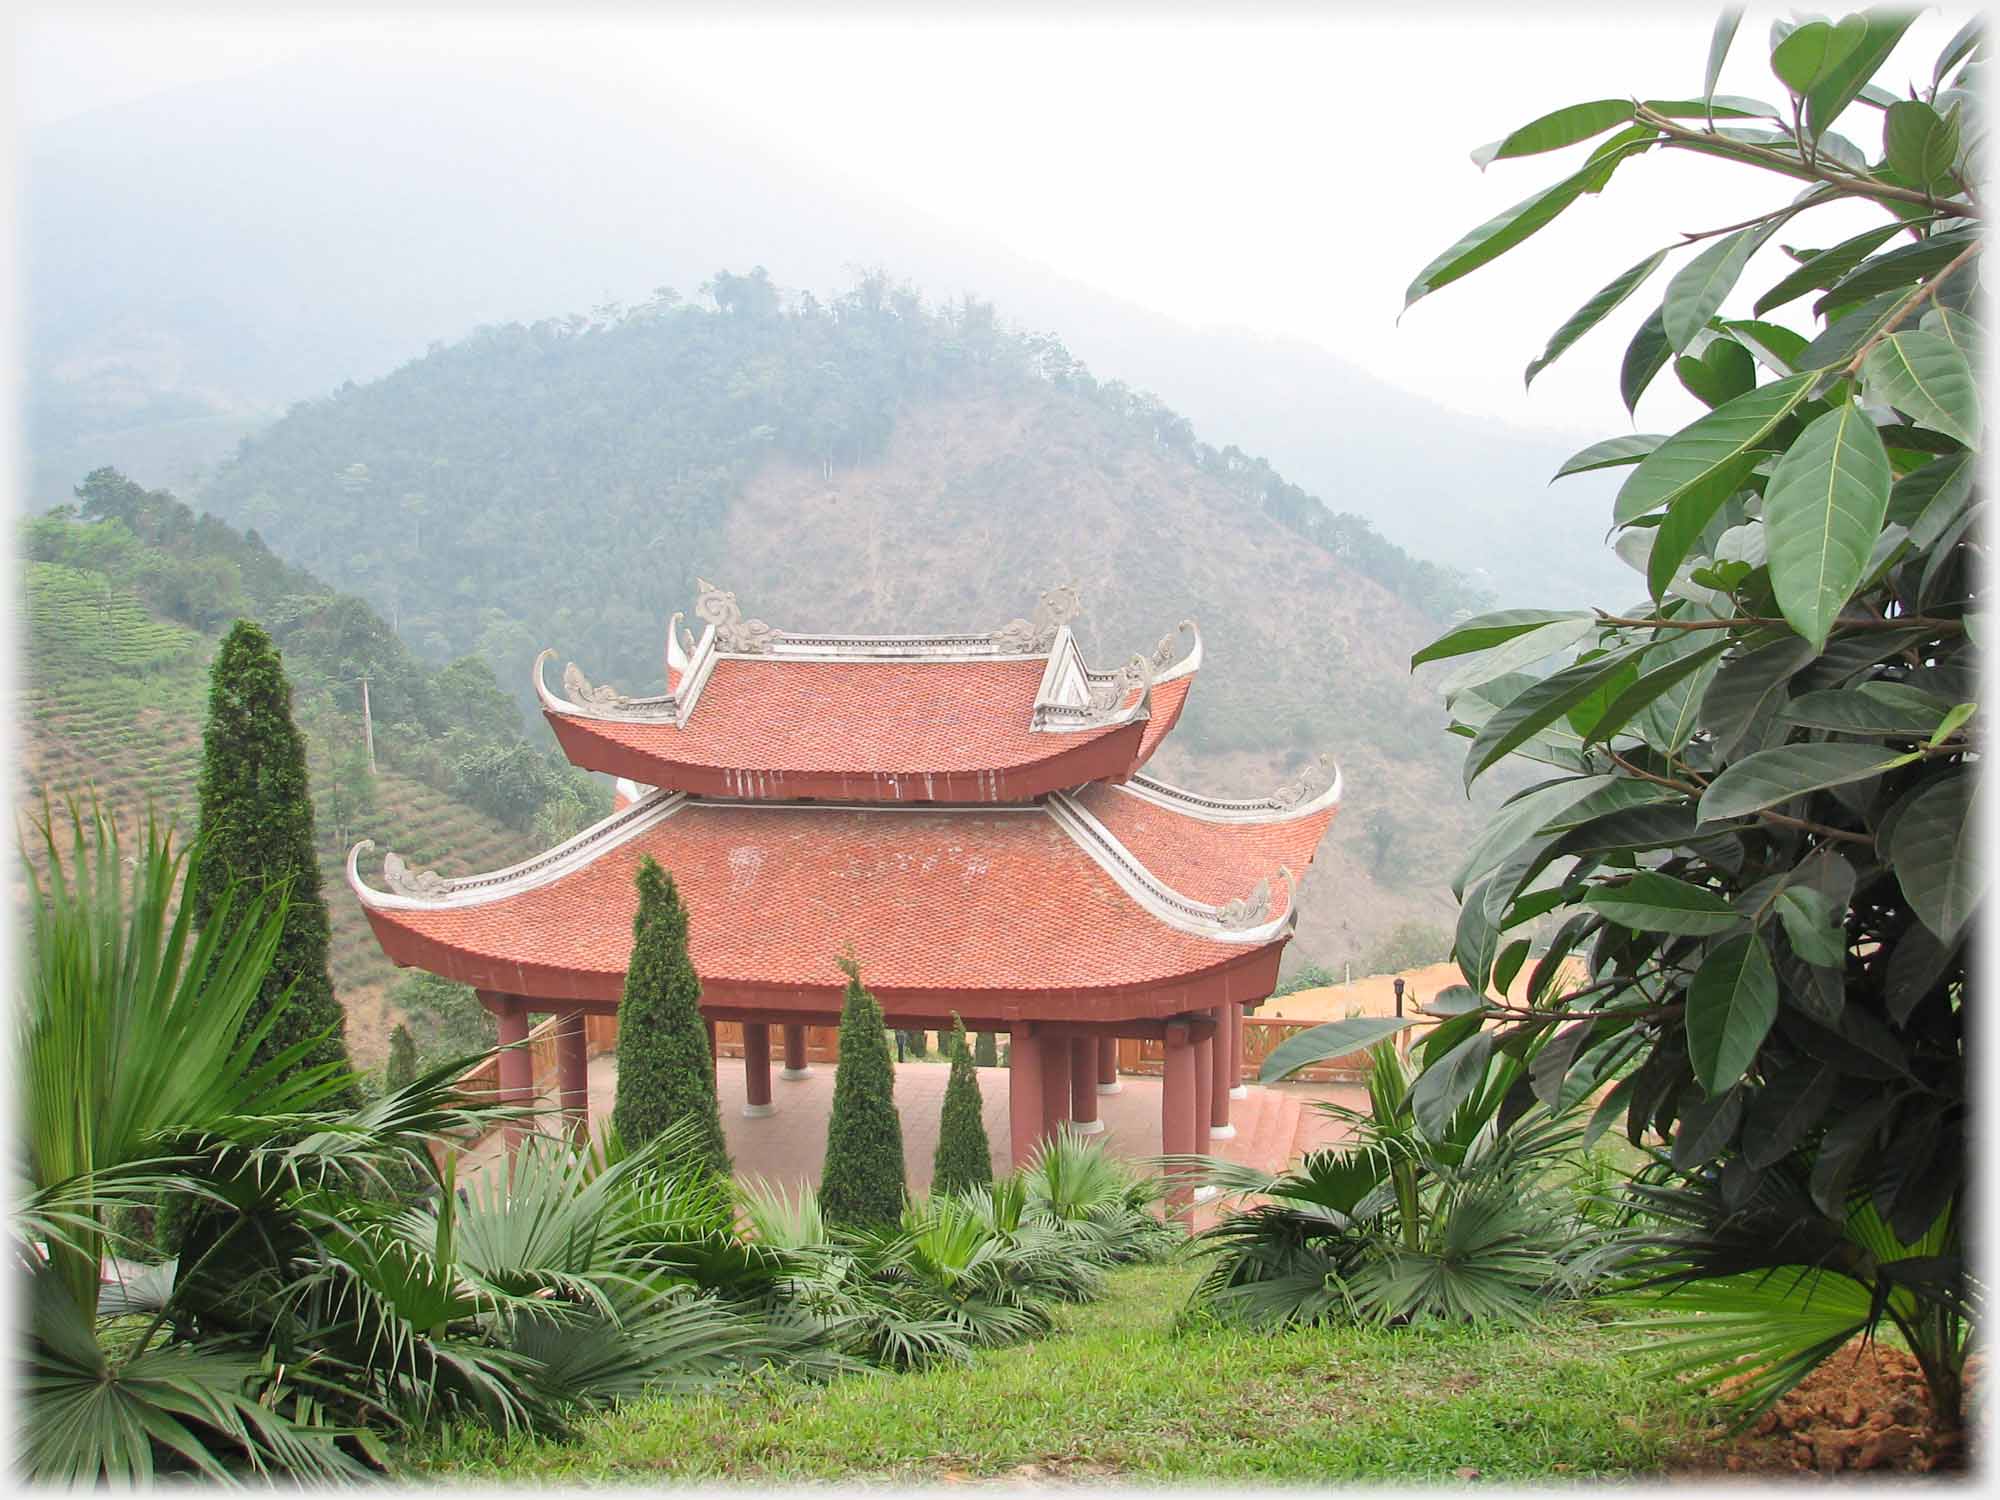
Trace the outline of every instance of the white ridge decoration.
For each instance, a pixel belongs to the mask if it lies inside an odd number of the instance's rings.
[[[401,856],[392,851],[385,853],[383,863],[383,876],[392,892],[406,897],[429,899],[440,897],[449,891],[452,882],[430,869],[412,872]]]
[[[768,651],[777,632],[761,619],[745,619],[733,592],[725,591],[703,579],[696,578],[698,592],[695,613],[715,627],[718,649],[735,654],[761,654]]]

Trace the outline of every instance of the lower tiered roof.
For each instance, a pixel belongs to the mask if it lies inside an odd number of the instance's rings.
[[[637,899],[633,875],[647,855],[671,872],[690,913],[690,957],[702,981],[705,1014],[830,1020],[838,1014],[843,980],[834,960],[850,950],[890,1017],[941,1022],[956,1010],[970,1023],[1036,1019],[1117,1022],[1160,1017],[1268,995],[1296,916],[1296,888],[1338,806],[1338,774],[1317,768],[1275,798],[1220,802],[1140,776],[1127,786],[1096,784],[1016,806],[762,802],[653,791],[539,858],[492,874],[453,879],[409,871],[392,853],[383,860],[384,891],[362,879],[363,843],[349,855],[348,879],[389,957],[489,991],[609,1007],[621,993]]]

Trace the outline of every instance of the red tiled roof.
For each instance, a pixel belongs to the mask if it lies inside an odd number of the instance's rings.
[[[1338,808],[1336,802],[1292,818],[1271,814],[1276,821],[1216,822],[1160,805],[1125,788],[1095,784],[1078,790],[1074,800],[1163,882],[1194,900],[1218,904],[1245,895],[1258,882],[1286,866],[1301,880]]]
[[[1032,729],[1035,698],[1047,662],[1041,657],[979,661],[754,659],[723,656],[703,685],[686,724],[627,722],[544,710],[573,763],[648,784],[709,795],[899,801],[1021,801],[1057,788],[1131,774],[1171,725],[1186,694],[1186,677],[1155,689],[1153,719],[1067,732]]]
[[[649,854],[673,874],[690,912],[690,954],[708,995],[732,992],[771,1001],[785,991],[836,994],[842,981],[833,960],[852,945],[869,987],[888,1001],[893,992],[1008,994],[1014,1015],[1074,1015],[1078,997],[1120,996],[1100,1017],[1171,1014],[1195,1005],[1192,984],[1223,971],[1271,970],[1289,929],[1260,942],[1228,942],[1180,930],[1140,904],[1041,807],[1016,811],[720,805],[691,800],[638,835],[550,878],[475,905],[369,905],[369,918],[388,955],[485,989],[552,998],[615,999],[630,951],[637,862]],[[1249,874],[1250,848],[1237,828],[1209,823],[1183,833],[1183,876],[1202,869],[1202,829],[1229,872],[1202,882],[1217,900],[1239,897],[1276,870],[1277,859]],[[1277,851],[1301,870],[1300,831]],[[1283,882],[1275,882],[1273,913],[1285,912]]]
[[[1151,691],[1150,716],[1141,739],[1136,761],[1136,767],[1143,767],[1151,758],[1155,750],[1176,725],[1193,682],[1192,672],[1167,682],[1154,684]]]

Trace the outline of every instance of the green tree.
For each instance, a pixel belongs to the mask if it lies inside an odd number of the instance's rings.
[[[1410,304],[1515,247],[1634,157],[1672,152],[1765,169],[1780,178],[1768,213],[1677,239],[1614,278],[1561,326],[1525,373],[1530,380],[1679,252],[1687,255],[1625,353],[1618,383],[1627,408],[1667,368],[1710,411],[1670,436],[1613,436],[1570,458],[1558,474],[1629,467],[1612,508],[1619,550],[1645,574],[1648,603],[1629,610],[1511,610],[1470,619],[1415,655],[1412,665],[1453,659],[1452,730],[1468,738],[1465,783],[1513,759],[1537,763],[1455,874],[1462,905],[1454,944],[1470,1010],[1440,1030],[1413,1093],[1419,1114],[1448,1115],[1491,1050],[1558,1028],[1533,1079],[1540,1094],[1616,1077],[1595,1128],[1621,1117],[1634,1143],[1658,1132],[1682,1181],[1649,1199],[1670,1227],[1640,1261],[1686,1318],[1688,1366],[1741,1374],[1746,1414],[1764,1407],[1851,1336],[1891,1319],[1921,1364],[1941,1429],[1959,1430],[1968,1329],[1965,1113],[1966,943],[1986,891],[1975,766],[1986,745],[1980,709],[1982,332],[1973,319],[1984,217],[1973,191],[1982,24],[1971,21],[1909,88],[1871,85],[1915,13],[1872,10],[1838,22],[1777,23],[1768,65],[1787,97],[1779,107],[1713,93],[1738,13],[1717,24],[1702,98],[1645,103],[1626,93],[1550,113],[1474,154],[1481,164],[1604,139],[1580,168],[1459,240],[1416,276]],[[1513,931],[1552,907],[1565,917],[1518,1006],[1501,999],[1529,951]],[[1793,262],[1752,298],[1734,288],[1767,243]],[[1851,218],[1835,241],[1811,227],[1834,202]],[[1574,954],[1589,977],[1566,994],[1554,981]],[[1878,222],[1850,233],[1857,208]]]
[[[983,1121],[983,1099],[962,1020],[954,1014],[954,1028],[949,1034],[950,1075],[943,1103],[939,1138],[934,1159],[932,1193],[961,1191],[970,1187],[991,1185],[993,1177],[990,1142]]]
[[[385,1077],[386,1092],[393,1093],[405,1087],[415,1078],[417,1071],[417,1052],[414,1038],[405,1025],[398,1023],[391,1031]]]
[[[299,1065],[334,1063],[352,1071],[344,1040],[344,1013],[334,995],[328,970],[329,918],[321,894],[304,741],[292,718],[291,688],[270,638],[257,623],[239,620],[220,645],[213,666],[199,786],[200,861],[194,890],[196,923],[205,927],[220,912],[226,930],[236,920],[221,898],[234,887],[254,894],[282,889],[287,895],[283,936],[247,1024],[257,1025],[288,989],[293,997],[256,1050],[259,1063],[296,1044],[319,1036]]]
[[[995,1033],[988,1031],[981,1031],[977,1036],[974,1054],[975,1065],[979,1067],[998,1067],[999,1059]]]
[[[699,1010],[700,985],[687,953],[688,916],[671,877],[649,856],[643,858],[636,878],[640,904],[634,920],[634,944],[619,1007],[619,1065],[613,1123],[626,1146],[637,1148],[680,1121],[692,1122],[700,1151],[716,1174],[727,1175],[731,1168],[722,1127],[706,1027]]]
[[[861,984],[859,963],[850,956],[838,960],[848,979],[839,1034],[837,1071],[820,1190],[821,1209],[830,1223],[851,1227],[876,1227],[896,1224],[902,1212],[905,1187],[903,1140],[893,1096],[893,1074],[881,1011],[873,996]]]

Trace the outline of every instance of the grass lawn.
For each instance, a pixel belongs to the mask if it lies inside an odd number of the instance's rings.
[[[505,1440],[469,1430],[409,1451],[408,1477],[469,1481],[864,1480],[908,1482],[1120,1478],[1163,1481],[1449,1481],[1465,1467],[1498,1482],[1657,1473],[1697,1428],[1700,1410],[1675,1385],[1644,1377],[1600,1327],[1566,1315],[1533,1332],[1304,1331],[1274,1336],[1210,1329],[1177,1334],[1172,1326],[1196,1273],[1180,1266],[1117,1272],[1105,1302],[1066,1310],[1054,1337],[986,1354],[973,1365],[907,1375],[859,1375],[818,1387],[774,1379],[699,1398],[655,1399],[587,1422],[571,1444]]]

